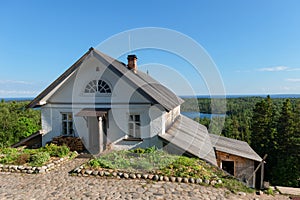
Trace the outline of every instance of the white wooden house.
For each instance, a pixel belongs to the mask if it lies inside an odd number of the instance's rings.
[[[217,157],[216,144],[218,149],[222,144],[217,138],[209,135],[206,127],[180,114],[180,106],[184,101],[167,88],[146,74],[138,70],[136,55],[128,55],[128,65],[91,48],[86,53],[31,102],[27,107],[31,108],[40,107],[42,116],[42,145],[44,145],[55,137],[60,136],[69,136],[80,137],[86,147],[91,153],[96,154],[103,152],[108,148],[119,149],[129,149],[139,147],[150,147],[154,145],[159,148],[163,148],[174,153],[183,153],[198,157],[216,166],[222,163]],[[219,152],[234,152],[236,156],[244,157],[240,150],[233,151],[235,143],[233,139]],[[246,158],[260,163],[261,158],[252,150]],[[254,170],[254,163],[250,161],[251,167],[249,177]],[[240,148],[252,148],[248,145],[240,145]]]

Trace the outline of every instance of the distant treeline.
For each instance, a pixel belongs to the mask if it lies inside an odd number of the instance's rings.
[[[204,113],[226,113],[226,117],[215,117],[211,119],[205,118],[196,118],[195,120],[206,126],[210,133],[220,134],[232,138],[242,140],[248,142],[257,153],[262,157],[268,153],[266,168],[266,178],[273,184],[297,187],[300,187],[300,98],[285,99],[283,98],[276,98],[272,99],[268,96],[267,98],[257,97],[247,97],[224,99],[186,99],[181,108],[182,111],[192,111]],[[226,103],[226,110],[224,104],[224,103]]]
[[[26,101],[22,101],[18,102],[14,101],[4,102],[6,101],[2,100],[0,102],[0,148],[11,146],[12,144],[16,143],[32,134],[41,129],[41,119],[39,110],[29,109],[25,109],[25,106],[30,102]]]

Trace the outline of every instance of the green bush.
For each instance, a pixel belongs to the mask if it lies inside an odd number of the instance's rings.
[[[33,166],[41,166],[48,161],[49,161],[50,157],[50,154],[47,152],[39,152],[36,154],[31,155],[30,159],[30,163],[29,164]]]
[[[16,159],[17,159],[18,155],[18,150],[14,148],[4,148],[0,150],[0,154],[3,154],[0,157],[0,163],[5,164],[13,164]]]
[[[56,144],[52,144],[48,145],[48,143],[44,148],[45,152],[47,152],[51,155],[49,156],[56,157],[64,157],[69,154],[70,150],[69,149],[66,145],[60,146],[54,145]]]

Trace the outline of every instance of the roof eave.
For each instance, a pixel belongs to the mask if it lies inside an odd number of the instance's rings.
[[[34,99],[25,107],[28,108],[34,108],[39,107],[46,104],[46,101],[41,102],[41,100],[55,88],[63,81],[73,72],[75,71],[84,60],[84,59],[95,49],[91,47],[86,53],[82,56],[72,65],[60,76],[44,90]]]

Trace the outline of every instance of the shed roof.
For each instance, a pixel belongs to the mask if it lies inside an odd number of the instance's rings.
[[[136,86],[138,92],[139,92],[153,103],[155,104],[159,104],[165,108],[168,111],[174,108],[183,103],[183,100],[180,98],[170,90],[149,76],[149,75],[139,71],[135,73],[128,69],[125,64],[91,47],[88,52],[87,52],[68,69],[52,83],[31,102],[27,107],[31,108],[40,106],[49,99],[54,90],[56,90],[62,85],[64,81],[72,76],[80,66],[85,59],[90,55],[97,57],[102,60],[106,64],[107,68],[111,69],[115,73],[121,78],[124,78],[125,81],[128,81],[132,84]]]
[[[215,153],[206,127],[194,121],[193,120],[182,115],[181,114],[171,127],[167,130],[165,134],[158,135],[165,140],[181,148],[185,148],[184,150],[193,155],[209,162],[214,165],[217,165],[216,160]]]
[[[247,142],[242,141],[225,137],[214,134],[209,134],[211,141],[212,145],[214,146],[216,150],[238,156],[242,157],[261,162],[262,160],[262,158],[251,148]]]

